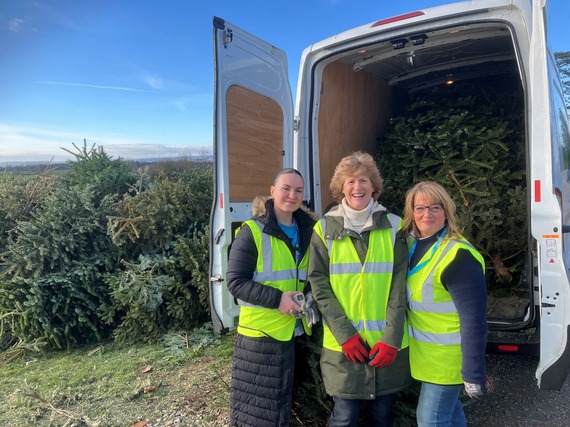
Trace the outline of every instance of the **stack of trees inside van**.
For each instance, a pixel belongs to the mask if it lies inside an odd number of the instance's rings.
[[[532,284],[533,247],[528,228],[527,161],[524,87],[511,30],[505,24],[491,22],[434,29],[424,34],[413,34],[393,41],[374,44],[341,55],[327,64],[322,73],[318,133],[321,183],[329,182],[339,153],[329,147],[340,147],[343,154],[354,149],[361,149],[374,153],[385,180],[385,189],[380,201],[391,211],[403,214],[405,192],[419,180],[435,180],[444,185],[454,198],[462,231],[484,256],[486,261],[489,296],[489,321],[495,333],[501,335],[517,330],[517,336],[508,339],[527,341],[536,339],[534,292]],[[323,191],[323,207],[331,201]]]

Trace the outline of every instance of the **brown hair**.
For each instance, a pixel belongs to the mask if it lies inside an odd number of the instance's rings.
[[[357,151],[343,158],[336,167],[330,185],[330,189],[334,200],[339,204],[343,197],[342,188],[347,177],[358,175],[365,175],[370,179],[373,189],[372,197],[376,202],[383,191],[383,181],[378,168],[372,156],[362,151]]]
[[[280,177],[281,176],[285,174],[295,174],[299,176],[303,179],[303,183],[304,181],[304,179],[302,175],[297,169],[291,168],[284,168],[286,169],[281,169],[276,175],[274,179],[273,185],[276,185]]]

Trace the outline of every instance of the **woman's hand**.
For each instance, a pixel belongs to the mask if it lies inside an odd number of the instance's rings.
[[[289,291],[282,294],[280,304],[279,303],[278,311],[285,315],[293,316],[292,312],[294,309],[297,313],[301,310],[301,306],[296,302],[295,295],[299,294],[304,295],[300,292],[296,291]]]

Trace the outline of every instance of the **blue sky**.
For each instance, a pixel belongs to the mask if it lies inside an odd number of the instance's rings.
[[[0,14],[0,163],[8,161],[62,161],[70,157],[61,147],[74,151],[73,145],[96,144],[114,157],[133,158],[203,154],[212,151],[213,77],[212,17],[218,16],[283,49],[288,55],[293,97],[296,91],[297,71],[302,50],[310,44],[348,29],[400,13],[446,3],[450,0],[393,1],[381,0],[267,0],[263,1],[183,0],[2,0]],[[550,41],[553,51],[570,51],[565,32],[570,22],[570,2],[566,0],[550,0]]]

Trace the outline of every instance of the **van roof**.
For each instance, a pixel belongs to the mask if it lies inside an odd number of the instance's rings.
[[[418,90],[441,83],[442,79],[453,81],[518,72],[512,22],[519,27],[530,19],[530,2],[517,0],[472,0],[421,10],[373,22],[344,32],[314,44],[305,50],[302,61],[311,55],[314,61],[327,55],[348,64],[356,71],[364,70],[408,91]]]

